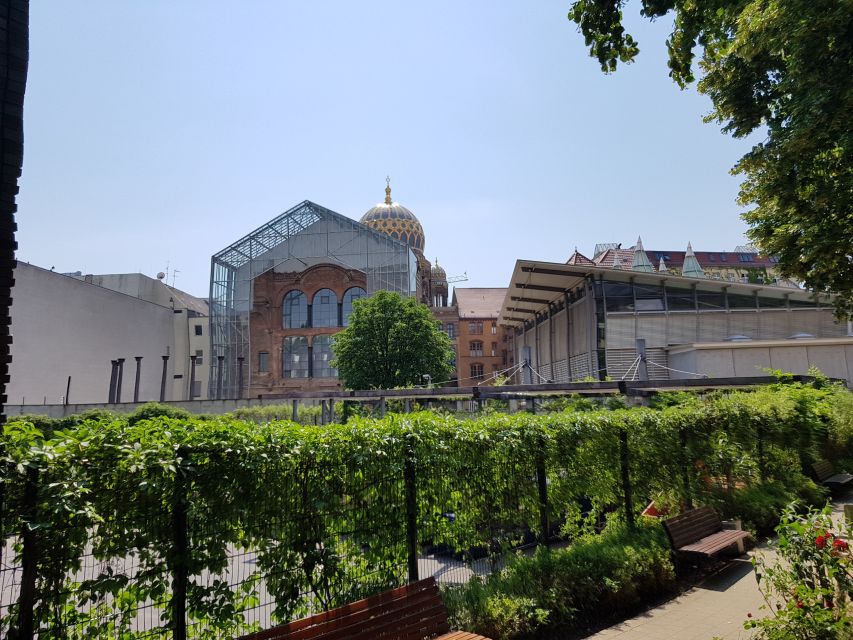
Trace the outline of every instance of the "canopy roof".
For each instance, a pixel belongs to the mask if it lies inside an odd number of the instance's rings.
[[[748,284],[702,278],[693,278],[657,272],[639,272],[627,270],[526,260],[517,260],[502,306],[500,320],[501,324],[516,326],[534,318],[536,314],[547,311],[549,304],[562,300],[565,293],[583,285],[588,276],[616,282],[634,282],[638,284],[663,285],[688,288],[694,286],[701,291],[727,291],[732,294],[753,295],[760,291],[762,297],[784,299],[788,297],[792,300],[807,302],[815,300],[831,304],[833,297],[823,294],[815,294],[809,291],[763,284]]]

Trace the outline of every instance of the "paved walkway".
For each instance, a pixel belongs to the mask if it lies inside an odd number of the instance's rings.
[[[734,560],[718,572],[676,598],[661,606],[591,636],[589,640],[710,640],[716,636],[729,640],[750,638],[751,632],[744,630],[743,623],[747,618],[747,614],[760,615],[759,607],[763,604],[752,567],[751,558],[744,557]],[[767,551],[762,549],[749,553],[763,552]]]
[[[764,603],[752,568],[751,559],[756,553],[768,558],[773,552],[762,544],[744,557],[733,561],[703,582],[663,605],[588,637],[589,640],[710,640],[715,637],[731,640],[744,640],[752,637],[752,632],[744,629],[743,624],[750,612],[755,618],[767,614],[759,609]],[[839,522],[843,520],[843,503],[853,503],[853,492],[833,501],[833,518]]]

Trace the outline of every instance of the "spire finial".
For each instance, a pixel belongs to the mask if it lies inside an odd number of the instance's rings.
[[[386,193],[385,200],[385,204],[392,205],[391,193],[390,180],[390,176],[386,176],[386,187],[385,191]]]

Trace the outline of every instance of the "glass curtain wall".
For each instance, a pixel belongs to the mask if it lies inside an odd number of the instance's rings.
[[[210,316],[211,355],[225,357],[222,373],[223,398],[237,398],[245,394],[238,389],[241,379],[244,391],[250,384],[251,368],[249,322],[252,302],[252,284],[255,278],[269,270],[279,268],[288,271],[299,271],[315,264],[329,262],[364,272],[367,280],[367,294],[380,290],[394,291],[406,295],[416,295],[417,260],[414,254],[405,244],[309,201],[304,201],[213,256],[211,261]],[[209,382],[211,395],[217,392],[219,367],[212,368]],[[298,302],[292,309],[291,322],[299,324],[301,315]]]

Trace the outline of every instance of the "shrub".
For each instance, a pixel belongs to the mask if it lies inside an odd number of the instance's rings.
[[[602,534],[584,537],[565,549],[551,550],[541,547],[531,556],[515,555],[503,570],[485,578],[475,577],[465,586],[445,590],[445,600],[454,626],[493,637],[497,640],[523,638],[538,630],[564,631],[588,621],[605,619],[628,613],[644,600],[670,591],[674,585],[674,571],[670,558],[669,547],[660,524],[652,522],[631,530],[623,526],[613,527]]]
[[[778,540],[775,546],[779,556],[769,563],[761,555],[754,561],[756,576],[767,604],[761,608],[769,612],[766,618],[746,620],[744,628],[757,630],[758,638],[769,640],[797,639],[808,640],[834,640],[851,637],[851,615],[849,595],[853,590],[853,562],[847,540],[853,535],[853,530],[846,524],[843,531],[836,531],[829,506],[800,515],[794,504],[787,506],[777,529]]]
[[[141,421],[159,417],[164,417],[182,420],[189,420],[194,418],[193,414],[183,409],[155,402],[150,402],[143,405],[128,415],[127,418],[128,425],[132,426]]]

